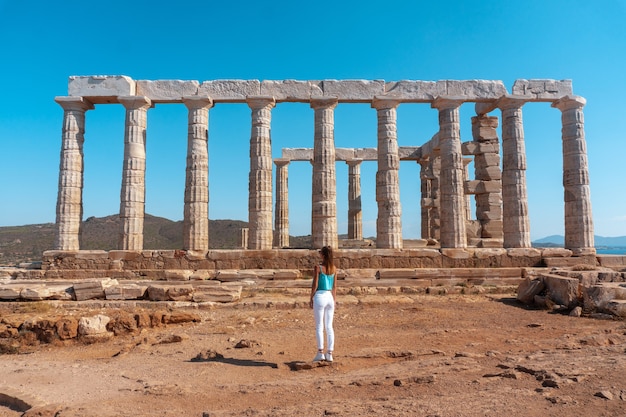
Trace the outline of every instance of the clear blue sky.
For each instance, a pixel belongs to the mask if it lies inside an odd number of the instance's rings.
[[[485,79],[502,80],[509,91],[517,78],[573,79],[574,93],[586,98],[585,116],[595,233],[604,236],[626,235],[626,190],[623,182],[626,150],[626,0],[460,1],[317,1],[313,2],[191,1],[166,2],[144,1],[0,1],[0,71],[3,97],[0,101],[0,226],[54,222],[63,111],[53,97],[66,95],[69,75],[126,75],[138,80],[174,79],[202,81],[216,79],[369,79],[400,80]],[[532,239],[564,233],[560,111],[543,102],[523,107],[528,167],[527,175]],[[210,110],[210,218],[247,220],[250,120],[248,106],[221,104]],[[182,219],[186,144],[186,108],[181,105],[158,105],[148,112],[146,212],[176,220]],[[103,216],[118,213],[122,165],[124,114],[122,105],[100,105],[86,114],[84,216]],[[313,111],[307,104],[279,104],[272,112],[273,157],[279,157],[282,147],[313,147]],[[376,112],[367,105],[338,105],[335,116],[336,147],[376,147]],[[306,163],[292,163],[289,171],[291,235],[310,234],[311,166]],[[437,131],[437,113],[427,105],[401,105],[398,111],[399,146],[420,146]],[[416,163],[403,162],[400,169],[404,238],[419,236],[419,170]],[[376,165],[373,161],[362,167],[363,211],[365,236],[375,235],[376,206],[374,190]],[[337,166],[338,216],[339,233],[347,232],[347,166],[341,162]],[[461,107],[462,141],[471,140],[472,103]]]

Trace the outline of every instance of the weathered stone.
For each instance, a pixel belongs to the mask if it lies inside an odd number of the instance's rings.
[[[23,284],[8,284],[0,285],[0,300],[16,300],[20,298],[20,293],[25,288]]]
[[[147,289],[147,285],[140,285],[129,283],[123,283],[118,285],[109,287],[104,289],[106,300],[125,300],[140,299],[144,298],[145,293]]]
[[[109,316],[101,315],[98,315],[90,317],[81,317],[78,322],[78,335],[80,336],[102,334],[108,333],[107,329],[106,327],[110,320]]]
[[[194,290],[193,297],[193,302],[217,302],[224,303],[238,301],[241,297],[242,286],[225,285],[215,286],[197,285]]]
[[[135,95],[136,91],[136,82],[127,76],[70,76],[68,84],[68,92],[70,96],[77,96],[88,97],[92,103],[96,104],[103,103],[116,102],[117,96],[128,96]]]
[[[320,96],[324,94],[320,86],[321,81],[309,81],[287,80],[277,81],[265,80],[260,83],[260,95],[273,97],[278,102],[308,102],[312,96]]]
[[[138,80],[136,83],[136,95],[148,97],[151,101],[156,103],[175,102],[180,102],[184,96],[189,96],[196,95],[200,84],[196,81],[168,80],[158,80],[154,81],[146,80]]]
[[[551,274],[542,274],[543,281],[549,296],[551,300],[557,304],[562,305],[569,309],[571,309],[577,306],[579,300],[582,296],[579,289],[579,279],[567,278]]]
[[[384,94],[385,90],[385,82],[381,80],[376,80],[372,81],[368,80],[323,80],[322,83],[323,96],[328,97],[336,97],[340,99],[340,101],[357,102],[370,102],[377,96]]]
[[[207,96],[216,102],[244,102],[248,96],[260,96],[260,82],[257,80],[215,80],[213,81],[206,81],[200,84],[197,94],[201,96]]]
[[[545,287],[542,279],[540,278],[533,279],[525,278],[522,282],[518,287],[517,292],[517,299],[523,303],[528,305],[533,304],[535,296],[542,292]]]
[[[534,79],[529,80],[519,79],[514,82],[512,89],[512,95],[528,96],[535,101],[551,101],[565,96],[572,95],[572,80],[566,80]]]
[[[118,285],[118,281],[113,279],[108,278],[101,280],[93,280],[73,283],[73,287],[76,301],[80,301],[92,299],[105,299],[105,289],[114,286]]]

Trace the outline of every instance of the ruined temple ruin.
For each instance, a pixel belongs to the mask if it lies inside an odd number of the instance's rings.
[[[335,164],[340,160],[349,164],[349,240],[361,240],[362,234],[360,203],[360,163],[365,160],[377,161],[376,192],[378,211],[375,247],[369,251],[344,249],[338,252],[344,268],[395,268],[509,266],[545,265],[545,257],[578,258],[576,262],[596,261],[583,116],[584,99],[573,94],[571,80],[517,80],[509,92],[501,81],[468,80],[415,81],[349,80],[298,81],[216,80],[203,82],[172,80],[134,80],[125,76],[82,76],[69,78],[69,95],[55,99],[64,109],[55,248],[44,255],[44,269],[71,268],[121,270],[184,268],[192,270],[298,268],[309,264],[310,251],[280,250],[289,247],[287,171],[290,161],[305,160],[312,162],[312,235],[314,249],[328,244],[338,249]],[[251,110],[249,218],[245,259],[212,249],[208,237],[208,113],[213,106],[247,102]],[[181,251],[145,251],[143,247],[143,226],[145,195],[145,152],[147,117],[150,108],[161,103],[179,103],[189,110],[183,241]],[[83,149],[86,112],[104,104],[121,105],[126,108],[123,172],[121,188],[119,250],[94,253],[80,250],[80,224],[82,219]],[[531,247],[525,174],[526,166],[522,106],[532,102],[548,102],[561,111],[562,122],[565,247],[547,255]],[[270,130],[272,109],[283,102],[309,102],[314,114],[314,135],[311,149],[284,149],[281,158],[273,160]],[[378,117],[378,147],[363,149],[336,149],[334,142],[334,107],[339,103],[369,103]],[[423,247],[403,249],[399,180],[399,160],[413,160],[421,166],[421,220]],[[439,128],[430,141],[415,147],[398,147],[395,111],[404,103],[422,103],[438,110]],[[465,102],[475,102],[476,115],[471,119],[473,140],[461,143],[459,108]],[[476,219],[470,219],[469,196],[474,194]],[[470,181],[467,166],[471,160],[474,164],[474,179]],[[272,162],[276,163],[276,186],[273,190]],[[502,124],[502,139],[496,134],[499,120]]]

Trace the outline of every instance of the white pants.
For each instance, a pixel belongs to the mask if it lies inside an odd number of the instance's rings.
[[[317,291],[314,296],[313,301],[313,306],[316,331],[316,337],[318,350],[323,350],[324,346],[324,327],[326,330],[327,338],[328,352],[332,352],[334,349],[334,338],[333,321],[335,304],[333,296],[331,291]]]

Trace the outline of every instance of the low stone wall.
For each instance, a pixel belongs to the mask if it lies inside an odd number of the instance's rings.
[[[170,279],[165,275],[170,271],[188,271],[188,275],[200,274],[199,279],[211,279],[222,270],[298,270],[308,276],[320,259],[316,250],[301,250],[279,249],[273,250],[210,250],[205,252],[176,250],[112,251],[45,251],[42,260],[42,279],[79,278],[85,272],[89,271],[89,277],[107,277],[121,279],[136,279],[144,277],[151,279]],[[538,267],[579,264],[596,265],[597,261],[595,255],[573,257],[571,251],[564,249],[511,249],[489,248],[445,249],[416,248],[412,249],[340,249],[335,251],[335,262],[341,270],[360,269],[383,269],[454,268],[485,268]]]

